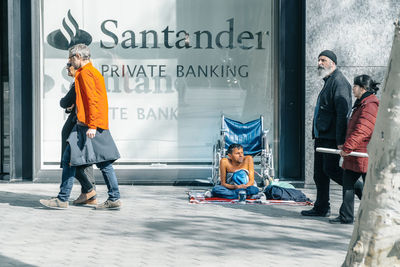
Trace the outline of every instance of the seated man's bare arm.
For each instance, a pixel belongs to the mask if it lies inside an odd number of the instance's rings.
[[[238,187],[235,185],[227,184],[226,181],[226,177],[227,171],[229,164],[230,164],[228,159],[226,158],[222,158],[220,161],[220,173],[221,185],[229,189],[235,189]]]
[[[246,156],[244,161],[247,167],[248,172],[249,170],[249,181],[246,185],[246,186],[250,186],[254,185],[254,164],[252,156]]]

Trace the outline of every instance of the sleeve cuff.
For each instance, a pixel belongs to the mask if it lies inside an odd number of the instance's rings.
[[[348,154],[352,152],[353,151],[347,148],[343,147],[342,150],[346,153]]]

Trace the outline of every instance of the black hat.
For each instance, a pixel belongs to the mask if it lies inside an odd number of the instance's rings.
[[[337,64],[337,58],[334,52],[333,52],[329,50],[325,50],[323,51],[319,54],[318,59],[321,56],[325,56],[331,59],[335,64],[336,66]]]

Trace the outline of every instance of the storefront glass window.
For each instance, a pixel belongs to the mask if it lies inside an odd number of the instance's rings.
[[[120,162],[130,163],[173,162],[210,162],[212,157],[212,147],[217,138],[221,114],[243,122],[255,119],[262,115],[266,118],[264,125],[273,133],[273,121],[272,42],[271,33],[273,17],[272,1],[260,0],[162,0],[131,1],[115,0],[72,0],[68,1],[42,0],[42,43],[41,134],[41,167],[56,168],[60,159],[61,139],[61,128],[67,116],[59,106],[59,99],[66,94],[72,81],[65,70],[68,54],[67,48],[74,43],[87,43],[90,47],[94,66],[103,74],[108,92],[110,129],[122,156]]]

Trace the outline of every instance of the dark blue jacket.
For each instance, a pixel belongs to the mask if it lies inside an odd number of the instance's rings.
[[[347,125],[347,119],[351,109],[352,104],[351,91],[351,86],[340,70],[336,69],[332,74],[324,78],[325,84],[319,95],[319,107],[317,117],[313,120],[313,126],[316,119],[316,127],[319,132],[318,138],[325,139],[336,140],[336,144],[340,145],[344,144]],[[313,127],[312,135],[315,139],[314,127]]]
[[[63,162],[62,161],[62,156],[65,150],[67,142],[67,138],[68,138],[71,132],[77,121],[77,117],[76,115],[75,108],[73,108],[71,112],[65,110],[66,113],[70,113],[70,114],[64,124],[62,129],[61,136],[62,134],[62,139],[61,144],[62,142],[61,155],[61,161],[59,162]],[[60,106],[65,109],[66,109],[74,104],[75,104],[76,95],[75,90],[75,85],[76,84],[72,83],[68,92],[60,101]],[[60,166],[62,169],[62,163],[61,164]]]

